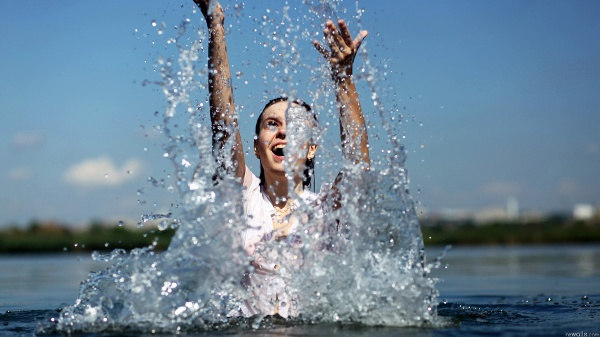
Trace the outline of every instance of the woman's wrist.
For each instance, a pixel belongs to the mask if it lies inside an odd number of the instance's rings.
[[[352,70],[352,66],[346,66],[342,67],[337,66],[333,67],[332,66],[331,74],[332,78],[335,82],[342,83],[346,82],[350,80],[351,80],[353,71]]]
[[[209,8],[207,13],[204,13],[205,19],[207,23],[208,28],[210,29],[215,28],[219,26],[224,26],[225,16],[225,14],[223,8],[217,2],[217,5],[212,8],[212,10]]]
[[[220,27],[224,27],[224,17],[206,17],[207,28],[212,29]]]
[[[218,21],[208,22],[207,20],[207,27],[209,32],[211,36],[224,34],[225,29],[223,21]]]

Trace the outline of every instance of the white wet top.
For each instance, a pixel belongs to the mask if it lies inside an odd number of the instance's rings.
[[[293,210],[298,208],[303,203],[310,205],[314,210],[311,215],[320,220],[323,216],[318,194],[306,191],[298,195],[302,201],[296,200],[288,220],[292,224],[289,234],[284,240],[289,244],[279,251],[272,244],[262,248],[264,243],[273,242],[276,238],[273,225],[275,210],[268,195],[260,184],[260,179],[247,168],[244,178],[244,211],[247,216],[247,227],[242,234],[243,247],[249,256],[253,257],[254,272],[244,276],[244,283],[250,295],[241,308],[243,315],[247,317],[258,314],[263,315],[272,315],[277,313],[283,317],[295,316],[299,314],[296,300],[290,293],[288,287],[292,276],[291,269],[298,267],[302,264],[302,257],[300,249],[302,243],[300,237],[294,234],[300,225],[308,221],[308,215],[300,215],[294,214]]]

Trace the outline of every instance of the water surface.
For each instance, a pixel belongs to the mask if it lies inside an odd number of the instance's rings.
[[[245,336],[304,336],[327,335],[352,336],[454,336],[475,335],[510,336],[514,335],[543,336],[564,336],[568,333],[585,333],[589,336],[600,335],[600,245],[580,246],[459,247],[450,250],[442,261],[440,268],[433,271],[432,275],[439,278],[440,302],[437,313],[448,322],[447,326],[435,328],[389,327],[373,327],[331,324],[311,325],[287,325],[284,321],[265,322],[266,327],[256,330],[243,329],[226,332],[226,335]],[[35,255],[0,256],[0,336],[31,335],[39,325],[57,316],[57,309],[74,301],[78,293],[79,282],[85,278],[88,270],[102,268],[102,264],[92,261],[90,257],[62,254],[45,256]],[[427,250],[429,261],[441,254],[443,249],[433,248]],[[210,332],[197,335],[223,335],[223,332]],[[144,334],[130,333],[135,337]]]

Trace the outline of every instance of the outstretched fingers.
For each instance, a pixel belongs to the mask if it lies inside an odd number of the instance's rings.
[[[338,31],[332,20],[328,20],[326,24],[326,28],[324,30],[324,34],[329,44],[332,53],[336,54],[341,51],[341,52],[345,52],[347,47],[344,39]]]
[[[367,36],[369,31],[363,30],[361,31],[360,31],[352,43],[353,43],[353,48],[355,48],[355,50],[359,50],[358,49],[362,43],[362,42]]]
[[[360,31],[354,40],[353,39],[345,21],[340,19],[338,22],[339,30],[331,20],[327,20],[323,33],[331,51],[334,55],[340,52],[345,53],[355,53],[358,49],[364,39],[368,34],[367,30]],[[321,46],[320,52],[323,48]]]
[[[338,19],[338,25],[340,29],[340,34],[343,39],[344,43],[349,47],[352,48],[353,44],[353,41],[349,30],[345,22],[345,21],[340,19],[339,21]]]
[[[313,39],[313,44],[319,53],[323,55],[324,58],[329,59],[330,55],[330,54],[318,41],[314,40]]]
[[[331,20],[326,21],[323,31],[325,42],[321,42],[313,41],[313,44],[319,53],[330,63],[333,76],[345,76],[352,73],[352,66],[354,59],[361,44],[364,39],[368,34],[367,30],[360,31],[354,40],[345,21],[341,19],[337,21],[337,25]]]

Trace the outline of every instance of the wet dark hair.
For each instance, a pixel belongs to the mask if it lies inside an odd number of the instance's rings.
[[[302,184],[304,190],[308,185],[309,189],[315,190],[315,185],[312,179],[314,175],[314,158],[312,159],[306,159],[303,180]],[[281,96],[270,100],[267,102],[257,119],[255,127],[255,134],[257,138],[259,134],[261,129],[261,121],[264,113],[266,109],[275,104],[281,102],[288,102],[289,98],[285,96]],[[303,107],[307,112],[311,114],[315,122],[318,122],[317,118],[309,105],[300,99],[296,99],[291,102]],[[260,176],[259,176],[262,186],[265,182],[264,171],[261,163],[260,166]]]

